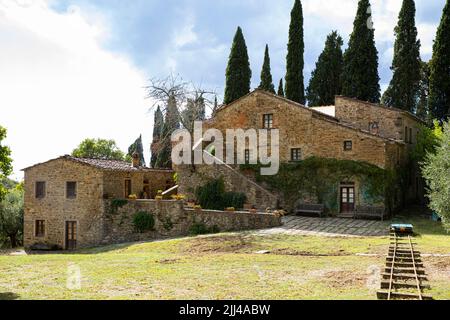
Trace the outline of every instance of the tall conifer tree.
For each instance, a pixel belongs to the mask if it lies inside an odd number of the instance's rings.
[[[259,88],[260,89],[270,92],[274,94],[275,94],[275,90],[272,76],[270,63],[269,48],[267,44],[265,48],[264,60],[262,69],[261,74],[261,82]]]
[[[284,89],[283,79],[280,79],[279,86],[278,85],[278,90],[277,94],[282,97],[284,97],[285,96]]]
[[[307,89],[307,98],[310,106],[330,105],[334,104],[335,96],[341,94],[342,86],[341,82],[343,63],[343,59],[342,48],[343,42],[342,38],[338,35],[337,31],[333,31],[327,38],[325,45],[325,47],[316,64],[316,68],[312,73],[308,88]]]
[[[135,152],[137,152],[139,155],[139,164],[141,167],[145,167],[145,159],[143,150],[142,135],[140,135],[140,136],[128,149],[128,156],[132,157]]]
[[[393,77],[389,86],[383,96],[382,103],[388,106],[397,108],[413,112],[416,108],[419,91],[419,86],[421,74],[420,42],[417,38],[418,33],[415,23],[415,18],[416,10],[414,0],[404,0],[400,11],[398,24],[395,29],[396,39],[394,47],[394,56],[392,65]]]
[[[432,116],[436,119],[442,121],[449,117],[450,113],[450,0],[447,0],[437,33],[433,48],[433,56],[430,65],[430,88],[429,105]]]
[[[162,136],[162,132],[164,124],[164,116],[161,110],[160,106],[158,106],[154,116],[153,138],[151,149],[151,160],[150,164],[153,169],[155,167],[158,155],[158,146],[160,142]]]
[[[291,19],[289,31],[289,36],[287,60],[287,67],[285,91],[286,98],[305,105],[304,75],[303,77],[304,61],[304,41],[303,18],[303,14],[302,5],[300,0],[295,0],[294,6],[291,13]]]
[[[357,14],[354,23],[354,28],[349,41],[349,45],[344,55],[344,64],[342,82],[343,87],[342,94],[346,96],[375,103],[380,102],[380,90],[378,68],[378,52],[375,45],[371,8],[369,0],[359,0]]]
[[[224,99],[224,104],[229,104],[238,99],[244,96],[250,92],[250,88],[252,72],[250,68],[249,58],[247,48],[242,29],[238,26],[233,42],[226,72],[226,83]]]

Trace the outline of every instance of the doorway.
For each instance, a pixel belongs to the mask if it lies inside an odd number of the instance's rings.
[[[354,212],[355,208],[355,187],[353,186],[344,186],[346,187],[341,187],[341,213],[350,213]]]
[[[77,246],[77,222],[75,221],[66,221],[66,250],[75,250]]]

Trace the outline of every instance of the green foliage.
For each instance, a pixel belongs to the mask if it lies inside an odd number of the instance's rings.
[[[171,95],[168,100],[166,113],[159,147],[156,151],[156,161],[154,167],[157,168],[172,168],[172,163],[171,159],[172,147],[171,136],[173,132],[180,128],[180,115],[178,110],[176,97],[173,95]]]
[[[267,44],[265,48],[264,61],[261,73],[261,82],[258,88],[272,93],[275,94],[275,89],[271,72],[269,49],[268,45]]]
[[[196,121],[201,121],[205,120],[206,116],[206,110],[205,99],[202,94],[197,94],[196,98],[191,99],[191,98],[187,99],[186,108],[182,112],[181,116],[183,125],[185,129],[192,133],[194,132],[194,126]]]
[[[221,178],[210,181],[203,186],[197,188],[196,192],[196,196],[198,201],[202,208],[206,209],[215,210],[223,210],[229,207],[242,208],[247,200],[246,195],[242,193],[230,192],[225,192],[225,186],[223,178]]]
[[[223,208],[227,208],[232,207],[238,209],[239,209],[243,208],[245,203],[246,203],[247,199],[246,195],[244,193],[232,192],[227,192],[223,194],[222,203]]]
[[[163,221],[162,222],[163,227],[166,231],[170,231],[172,230],[174,226],[173,223],[169,217],[165,217]]]
[[[443,135],[442,127],[440,126],[438,121],[434,121],[434,130],[426,126],[421,126],[421,127],[417,136],[417,143],[411,155],[413,160],[417,163],[420,163],[424,161],[428,153],[435,153],[436,149],[439,145]]]
[[[438,147],[436,149],[435,153],[431,152],[427,154],[424,164],[422,168],[423,175],[427,182],[428,190],[428,197],[430,200],[430,208],[436,212],[442,219],[448,231],[450,228],[450,151],[450,123],[446,122],[444,125],[444,131]]]
[[[163,131],[164,123],[164,116],[161,110],[160,106],[158,106],[154,116],[153,138],[153,143],[158,143],[161,139]],[[153,150],[153,146],[152,145],[151,160],[150,164],[153,169],[155,167],[158,155],[157,150]]]
[[[139,155],[139,162],[140,166],[145,167],[145,160],[144,156],[142,139],[142,135],[140,135],[140,136],[128,149],[128,156],[132,158],[133,155],[136,151]]]
[[[306,196],[312,197],[316,198],[319,203],[328,204],[328,209],[336,209],[337,205],[335,201],[337,189],[335,188],[342,182],[351,181],[356,178],[360,179],[361,183],[364,187],[365,196],[376,202],[386,197],[388,202],[388,207],[392,206],[392,199],[390,199],[394,194],[393,190],[398,187],[397,176],[392,172],[364,162],[311,157],[300,162],[281,164],[278,175],[272,176],[264,176],[260,175],[260,165],[243,165],[240,169],[250,169],[255,171],[257,181],[267,183],[271,189],[281,192],[284,196],[287,203],[294,203],[298,200]]]
[[[250,66],[249,58],[247,48],[242,29],[238,27],[234,38],[226,71],[226,83],[224,99],[224,104],[229,104],[238,99],[244,96],[250,92],[250,88],[252,72]]]
[[[97,159],[116,160],[120,160],[125,161],[126,157],[124,153],[118,148],[114,140],[96,139],[86,139],[81,142],[79,146],[72,152],[72,156],[79,158],[92,158]]]
[[[112,215],[117,214],[118,210],[119,209],[128,204],[128,200],[122,199],[113,199],[110,204],[109,211],[110,214]]]
[[[386,91],[383,96],[382,103],[388,106],[397,108],[413,112],[416,108],[416,104],[419,91],[419,86],[421,78],[421,71],[420,42],[417,38],[418,33],[415,23],[415,18],[416,10],[414,0],[403,0],[403,4],[399,16],[398,24],[395,29],[396,40],[394,47],[394,56],[392,65],[393,77]]]
[[[360,0],[358,6],[357,14],[354,23],[354,28],[349,41],[349,45],[344,55],[344,63],[342,83],[342,94],[346,96],[359,99],[365,101],[376,103],[380,102],[380,90],[378,70],[378,52],[375,45],[374,34],[374,29],[370,28],[371,14],[371,8],[369,0]]]
[[[341,94],[342,88],[341,79],[342,75],[343,61],[342,47],[343,43],[342,37],[338,35],[337,31],[333,31],[327,38],[325,45],[325,47],[316,64],[316,69],[312,72],[311,77],[307,91],[307,98],[310,106],[334,105],[335,96]]]
[[[7,176],[11,174],[12,170],[12,166],[11,151],[9,147],[5,146],[2,145],[2,141],[6,138],[7,134],[7,130],[1,126],[0,127],[0,179],[2,180],[6,178]],[[0,182],[0,201],[5,196],[6,192],[7,192],[5,187]]]
[[[303,77],[304,61],[304,41],[303,18],[303,12],[302,5],[300,0],[295,0],[294,6],[291,12],[291,18],[289,30],[289,36],[287,60],[287,67],[285,91],[285,95],[287,99],[303,104],[305,104],[304,75]]]
[[[278,85],[278,90],[277,94],[282,97],[286,96],[285,95],[284,90],[283,79],[280,79],[279,86]]]
[[[419,118],[428,123],[432,121],[430,121],[431,116],[429,112],[429,84],[430,74],[429,63],[425,62],[421,62],[421,79],[419,85],[418,99],[415,113]]]
[[[8,238],[12,248],[22,244],[23,216],[24,212],[23,203],[23,192],[17,189],[11,189],[5,196],[5,197],[0,203],[0,238]]]
[[[153,230],[155,225],[155,220],[153,215],[147,212],[137,212],[133,217],[133,224],[135,228],[136,231],[140,233],[144,233]]]
[[[442,121],[448,117],[450,113],[450,45],[450,1],[447,1],[443,11],[443,13],[440,24],[438,28],[436,37],[433,48],[433,56],[430,65],[430,88],[429,105],[433,118]]]
[[[189,234],[193,236],[218,233],[220,232],[220,230],[217,225],[210,228],[208,228],[205,224],[200,222],[196,222],[191,226],[189,230]]]

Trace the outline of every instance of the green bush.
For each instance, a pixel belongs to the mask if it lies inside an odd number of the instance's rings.
[[[204,223],[195,223],[190,227],[189,232],[189,234],[193,236],[200,235],[210,234],[215,233],[219,233],[220,231],[221,230],[217,227],[219,226],[213,226],[212,228],[208,228]]]
[[[202,208],[212,210],[223,210],[228,207],[233,207],[237,209],[242,209],[247,199],[244,193],[229,192],[225,192],[225,186],[222,176],[221,178],[210,181],[203,186],[197,188],[196,192],[196,196],[198,201]]]
[[[153,215],[147,212],[137,212],[133,217],[133,224],[137,232],[142,233],[144,233],[153,230],[155,225],[155,220]]]

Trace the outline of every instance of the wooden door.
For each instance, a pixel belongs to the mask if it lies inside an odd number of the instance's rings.
[[[355,208],[355,188],[353,187],[341,187],[341,213],[349,213],[354,212]]]
[[[66,224],[66,250],[75,250],[77,246],[77,222],[73,221],[67,221]]]

